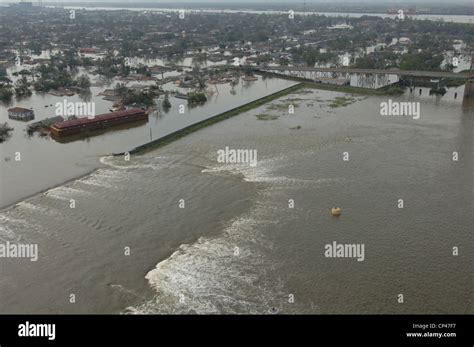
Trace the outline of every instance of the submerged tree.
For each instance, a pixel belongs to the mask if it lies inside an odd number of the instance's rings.
[[[83,74],[77,78],[75,82],[77,85],[79,87],[83,89],[89,89],[91,85],[91,83],[89,78],[87,75]]]
[[[16,81],[14,86],[15,92],[17,97],[30,96],[32,93],[30,89],[29,88],[30,84],[27,79],[26,76],[22,76],[22,78]]]
[[[0,143],[6,140],[11,136],[10,132],[14,129],[10,127],[6,121],[3,125],[0,125]]]
[[[8,102],[12,99],[13,93],[10,88],[12,88],[9,86],[0,86],[0,101],[4,102]]]
[[[165,97],[163,101],[162,106],[165,110],[165,111],[170,109],[172,105],[171,104],[169,100],[169,96],[167,92],[165,95]]]

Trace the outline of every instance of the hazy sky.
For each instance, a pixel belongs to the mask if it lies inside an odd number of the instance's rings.
[[[62,3],[66,4],[72,2],[79,3],[77,2],[100,3],[112,2],[119,3],[119,2],[126,3],[148,2],[153,3],[232,3],[300,3],[302,4],[305,0],[43,0],[43,3]],[[474,6],[474,0],[394,0],[306,0],[307,4],[315,3],[328,3],[337,4],[346,3],[350,4],[365,3],[365,4],[370,3],[386,4],[395,5],[401,3],[407,3],[428,5],[433,4],[453,5],[464,4],[462,5],[471,4]],[[20,2],[20,0],[0,0],[1,4],[15,3]],[[39,0],[24,0],[36,3]]]

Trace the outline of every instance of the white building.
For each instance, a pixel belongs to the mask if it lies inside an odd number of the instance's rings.
[[[399,39],[399,43],[402,44],[408,44],[412,41],[407,37],[402,37]]]
[[[8,117],[11,119],[23,121],[28,121],[34,119],[34,114],[33,110],[28,109],[19,107],[16,107],[8,109]]]

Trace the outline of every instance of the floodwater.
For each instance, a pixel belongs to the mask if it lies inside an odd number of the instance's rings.
[[[1,213],[0,240],[39,245],[38,262],[10,258],[3,260],[0,270],[0,312],[123,313],[473,313],[472,302],[473,149],[472,134],[474,114],[461,106],[462,99],[454,99],[452,88],[443,98],[430,97],[424,88],[423,93],[389,97],[395,101],[420,101],[420,119],[404,116],[380,116],[380,106],[389,96],[351,96],[329,91],[311,90],[299,92],[199,131],[159,149],[126,161],[121,157],[102,156],[100,160],[103,166],[89,175],[30,198]],[[325,246],[334,242],[365,245],[364,260],[325,257]],[[226,148],[257,150],[258,162],[254,168],[246,163],[219,163],[217,152]],[[105,144],[108,136],[77,144],[59,159],[67,161],[76,150],[83,163],[84,149],[104,144],[104,153],[111,150],[114,143]],[[340,218],[332,217],[329,210],[334,205],[343,209]],[[335,107],[334,99],[346,96],[347,106]],[[30,142],[29,152],[39,153],[38,144]],[[49,162],[51,169],[63,170],[63,164],[55,166]],[[288,112],[288,102],[294,105],[294,115]],[[53,152],[56,143],[44,141]],[[97,152],[88,152],[92,162]],[[70,199],[75,199],[75,208],[70,208]],[[404,208],[399,208],[399,199],[403,199]],[[453,151],[458,153],[457,161],[453,160]],[[71,293],[75,295],[75,303],[70,302]],[[130,130],[121,134],[128,138]]]
[[[14,129],[11,138],[0,144],[0,158],[2,179],[0,183],[0,207],[4,207],[33,194],[90,172],[100,165],[96,159],[101,156],[125,151],[159,138],[192,124],[273,93],[295,84],[295,82],[273,78],[264,78],[260,76],[258,81],[247,82],[240,79],[238,84],[233,87],[228,84],[208,85],[208,100],[205,104],[194,107],[188,107],[186,100],[170,97],[172,106],[168,112],[162,110],[150,114],[148,122],[139,124],[76,141],[67,143],[59,143],[49,137],[41,137],[37,134],[31,137],[26,132],[27,125],[40,120],[56,116],[56,103],[73,102],[90,102],[95,104],[95,114],[108,113],[113,103],[104,99],[98,94],[106,89],[113,88],[117,81],[104,85],[91,87],[91,94],[85,97],[78,95],[67,97],[56,96],[34,92],[32,97],[21,100],[14,99],[10,104],[0,104],[0,123],[8,122]],[[35,119],[27,123],[8,119],[8,108],[17,106],[34,109]],[[172,82],[163,85],[163,89],[185,93],[189,91],[175,86]],[[154,84],[149,82],[130,82],[127,86]],[[93,85],[100,83],[97,77],[89,74]],[[24,67],[13,67],[8,73],[20,70]],[[184,114],[179,112],[180,105],[185,105]],[[15,161],[19,152],[21,160]],[[82,69],[78,74],[88,73]],[[165,78],[174,72],[168,72]],[[190,62],[186,60],[182,64]]]

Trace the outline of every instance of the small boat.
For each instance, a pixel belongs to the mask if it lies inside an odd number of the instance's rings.
[[[178,93],[173,96],[176,98],[183,99],[187,100],[188,99],[188,95],[186,94]]]
[[[243,80],[246,81],[257,81],[258,79],[258,77],[254,76],[247,76],[243,77]]]
[[[341,209],[338,207],[332,207],[331,210],[331,214],[334,216],[339,216],[341,213]]]

